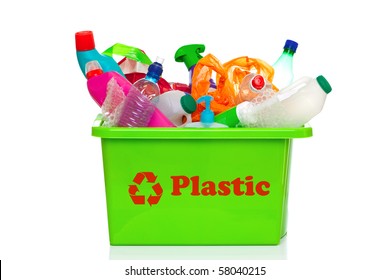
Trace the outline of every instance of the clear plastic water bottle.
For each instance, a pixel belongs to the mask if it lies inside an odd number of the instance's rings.
[[[157,57],[156,61],[153,63],[148,67],[148,71],[145,77],[145,78],[140,79],[133,84],[133,88],[134,87],[138,89],[140,93],[147,97],[147,99],[151,101],[155,104],[157,104],[159,99],[160,91],[158,84],[157,84],[160,78],[163,71],[162,62],[163,64],[164,59]]]
[[[283,52],[273,65],[274,71],[274,77],[272,82],[279,90],[284,88],[291,84],[294,80],[293,67],[293,58],[295,53],[298,46],[298,43],[292,40],[286,40],[283,50]]]
[[[272,88],[272,84],[265,79],[262,75],[254,73],[250,73],[244,77],[240,85],[239,91],[236,103],[238,104],[244,101],[249,101],[255,98],[258,102],[262,102],[268,99],[273,96],[275,92]]]
[[[107,88],[107,96],[102,106],[102,110],[105,122],[105,126],[134,127],[176,127],[155,105],[152,101],[157,99],[159,96],[159,86],[156,84],[162,72],[162,66],[160,62],[154,62],[149,69],[148,75],[134,84],[125,79],[123,83],[114,77],[109,82]]]
[[[258,102],[255,98],[250,101],[245,101],[230,109],[216,116],[215,120],[220,123],[226,124],[230,127],[244,126],[245,127],[262,127],[273,128],[281,127],[292,128],[299,127],[305,124],[318,114],[323,108],[327,95],[332,89],[327,80],[321,75],[314,79],[309,77],[302,77],[267,100],[263,102]]]

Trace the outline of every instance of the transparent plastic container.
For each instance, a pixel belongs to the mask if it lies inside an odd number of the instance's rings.
[[[136,81],[133,85],[134,87],[138,89],[140,93],[147,97],[147,98],[155,104],[157,104],[159,99],[160,91],[158,84],[157,84],[160,78],[163,71],[162,64],[164,60],[164,59],[157,57],[156,61],[148,67],[148,71],[145,77]]]

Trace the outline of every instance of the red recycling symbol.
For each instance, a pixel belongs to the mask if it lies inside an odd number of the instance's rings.
[[[154,195],[150,195],[147,200],[150,205],[151,206],[158,203],[160,199],[163,192],[163,190],[161,186],[158,182],[156,183],[157,176],[155,176],[153,172],[138,172],[132,181],[136,184],[133,184],[129,185],[129,189],[128,190],[130,197],[134,203],[135,204],[145,204],[145,196],[139,194],[140,190],[138,188],[145,180],[146,178],[146,181],[153,184],[152,188],[155,194]]]

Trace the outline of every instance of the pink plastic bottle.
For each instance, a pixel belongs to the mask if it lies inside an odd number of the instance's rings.
[[[131,84],[125,77],[114,71],[104,72],[98,61],[94,60],[87,63],[86,65],[86,69],[85,73],[88,80],[87,85],[88,90],[91,96],[94,100],[101,108],[107,95],[107,85],[110,80],[114,77],[116,81],[122,89],[126,96],[129,91]]]
[[[148,124],[148,127],[177,127],[159,110],[156,106],[153,114]]]
[[[155,106],[150,100],[135,87],[131,86],[130,90],[121,105],[119,105],[119,109],[115,118],[114,123],[116,126],[123,127],[176,127],[160,110],[158,110]]]
[[[118,88],[122,90],[124,95],[127,96],[132,88],[133,96],[126,98],[127,100],[122,106],[122,114],[120,121],[117,125],[122,126],[138,126],[161,127],[175,127],[175,125],[159,110],[148,100],[141,99],[138,95],[139,91],[134,89],[131,82],[115,71],[111,71],[103,73],[102,69],[99,63],[95,60],[87,63],[86,68],[87,86],[91,96],[101,108],[107,96],[108,85],[111,79],[114,78]]]

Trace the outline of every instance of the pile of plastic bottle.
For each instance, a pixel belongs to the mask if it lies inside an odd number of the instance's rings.
[[[145,52],[138,48],[120,44],[116,44],[102,53],[96,51],[93,33],[89,30],[75,33],[77,59],[82,72],[87,79],[87,88],[94,101],[99,105],[103,119],[103,126],[112,127],[197,127],[201,128],[252,127],[277,127],[294,128],[304,125],[322,111],[327,95],[332,89],[328,81],[321,75],[314,78],[305,76],[294,80],[293,69],[293,61],[298,45],[295,41],[286,40],[283,51],[272,66],[259,58],[241,57],[235,58],[223,64],[213,54],[201,55],[205,50],[205,46],[201,44],[186,45],[178,48],[174,56],[175,61],[184,63],[189,73],[189,84],[166,81],[162,76],[164,59],[157,57],[153,63]],[[113,54],[122,55],[123,59],[117,63],[113,58]]]

